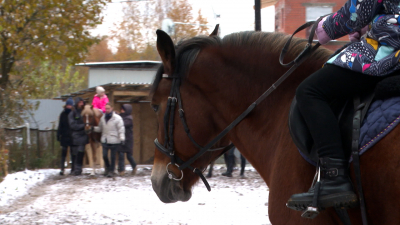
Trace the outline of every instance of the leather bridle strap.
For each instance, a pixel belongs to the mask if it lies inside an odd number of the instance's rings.
[[[157,138],[154,141],[155,144],[157,148],[158,149],[164,154],[172,159],[173,158],[178,165],[183,163],[185,162],[176,155],[173,157],[172,158],[168,150],[160,143],[159,142]],[[203,182],[205,185],[208,191],[211,191],[211,188],[208,182],[204,176],[201,170],[200,170],[189,165],[189,166],[186,167],[191,170],[200,177]],[[229,146],[219,148],[211,149],[209,149],[215,151],[219,150],[223,150],[221,154],[221,155],[227,151],[228,151],[234,147],[234,145],[233,144],[227,145]]]
[[[311,48],[312,38],[310,34],[309,42],[306,46],[302,53],[293,61],[288,64],[283,65],[286,66],[293,66],[283,75],[266,91],[254,102],[228,126],[211,141],[206,145],[195,155],[179,167],[180,171],[190,165],[210,148],[214,145],[230,131],[246,117],[250,113],[254,110],[254,108],[268,96],[294,71],[306,58],[320,46],[319,42]],[[280,62],[284,57],[290,44],[290,42],[294,34],[310,26],[314,25],[312,29],[314,33],[319,21],[324,17],[322,17],[315,21],[308,22],[295,31],[295,32],[289,39],[281,53]],[[188,134],[189,134],[189,130],[187,127],[184,117],[184,112],[179,111],[181,119]],[[179,90],[178,92],[178,100],[181,110],[182,106]],[[201,147],[193,139],[190,134],[189,137],[195,145]]]
[[[287,41],[282,50],[279,59],[280,64],[285,67],[289,67],[292,66],[296,67],[299,65],[313,52],[321,45],[319,42],[312,46],[313,40],[314,35],[319,23],[322,19],[330,14],[319,17],[316,21],[311,21],[307,22],[298,28]],[[308,36],[308,41],[305,47],[301,53],[292,61],[286,64],[282,62],[286,54],[289,49],[291,41],[295,34],[311,26],[312,26],[309,37]]]

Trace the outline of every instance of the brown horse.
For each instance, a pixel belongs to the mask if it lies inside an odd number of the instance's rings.
[[[152,106],[156,112],[159,124],[158,141],[163,144],[166,137],[164,123],[164,116],[172,83],[167,77],[177,76],[181,77],[180,93],[187,125],[194,140],[202,146],[212,139],[235,119],[286,71],[278,62],[279,53],[289,36],[277,33],[247,32],[231,34],[221,39],[217,37],[197,37],[184,41],[175,48],[169,36],[162,32],[157,32],[157,47],[163,63],[156,76],[152,94]],[[327,60],[331,52],[321,47],[305,62],[265,100],[258,105],[255,110],[226,135],[260,174],[270,189],[269,200],[269,216],[272,224],[316,224],[332,225],[341,223],[333,209],[324,210],[313,220],[302,218],[300,212],[289,209],[284,205],[292,194],[306,192],[311,185],[316,168],[303,159],[292,141],[287,124],[289,108],[297,87],[305,78],[320,68]],[[399,165],[400,159],[399,144],[400,128],[397,127],[361,157],[361,171],[368,215],[371,224],[400,224],[400,192]],[[172,159],[156,149],[151,179],[154,190],[162,202],[170,203],[190,200],[192,186],[199,180],[198,176],[188,169],[183,170],[184,177],[179,182],[168,178],[166,166]],[[199,151],[188,137],[183,128],[183,124],[179,117],[178,109],[175,109],[173,138],[175,155],[186,161]],[[204,168],[221,153],[208,151],[191,165],[197,168]],[[292,60],[304,48],[305,40],[295,39],[287,60]],[[353,224],[362,224],[359,208],[348,210]],[[169,169],[178,178],[181,173],[177,167],[171,165]]]
[[[86,150],[89,160],[90,166],[92,167],[92,171],[91,175],[95,175],[96,171],[95,171],[97,159],[97,152],[98,146],[100,142],[101,137],[101,133],[92,132],[91,128],[94,126],[98,126],[100,120],[103,115],[101,112],[96,109],[93,109],[93,106],[89,105],[85,105],[83,110],[81,114],[84,120],[85,124],[85,130],[88,135],[91,152],[87,149]]]

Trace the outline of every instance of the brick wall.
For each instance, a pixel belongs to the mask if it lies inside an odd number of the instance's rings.
[[[275,5],[275,31],[290,34],[292,34],[295,30],[306,22],[306,6],[320,6],[326,4],[332,7],[332,12],[336,12],[345,4],[346,0],[295,0],[279,0]],[[341,46],[336,44],[325,46],[331,50],[335,50]],[[302,31],[295,36],[302,38],[306,38],[306,32]],[[348,37],[346,36],[336,40],[340,41],[349,41]]]

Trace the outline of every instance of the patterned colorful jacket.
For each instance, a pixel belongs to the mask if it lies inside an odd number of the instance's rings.
[[[383,76],[400,69],[400,25],[398,15],[400,12],[400,0],[348,0],[342,8],[337,12],[327,17],[319,23],[316,33],[321,44],[324,44],[330,40],[336,39],[350,33],[355,37],[362,37],[353,43],[326,62],[332,64],[358,72],[370,75],[379,76]],[[360,33],[365,26],[369,26],[365,34]],[[374,1],[377,1],[374,5]]]

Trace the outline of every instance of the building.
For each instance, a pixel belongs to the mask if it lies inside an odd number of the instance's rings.
[[[87,103],[91,104],[95,92],[96,86],[103,86],[110,101],[114,106],[115,111],[119,111],[122,104],[131,104],[133,109],[132,115],[134,120],[134,157],[137,163],[146,164],[152,164],[154,155],[154,139],[156,138],[158,126],[155,113],[150,106],[149,94],[152,82],[157,70],[161,63],[157,61],[122,61],[118,62],[104,62],[82,63],[76,65],[89,67],[88,89],[86,89],[58,97],[64,101],[70,97],[82,97]],[[98,159],[103,158],[99,154]]]
[[[34,110],[30,111],[30,110],[26,112],[26,118],[25,123],[29,123],[30,129],[47,130],[52,130],[58,128],[58,122],[59,116],[63,109],[65,103],[59,100],[45,99],[38,99],[36,100],[28,100],[28,102],[34,105],[39,104],[38,108]]]
[[[291,34],[299,27],[308,21],[312,21],[317,19],[318,17],[338,11],[344,4],[346,2],[342,0],[262,0],[262,7],[266,7],[268,6],[275,5],[275,32],[281,32]],[[323,46],[329,49],[334,50],[338,49],[345,44],[349,42],[349,40],[347,36],[338,39],[330,42]],[[302,38],[308,38],[309,33],[310,29],[298,33],[296,36]]]

